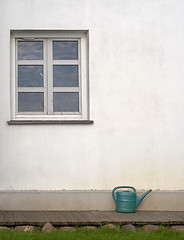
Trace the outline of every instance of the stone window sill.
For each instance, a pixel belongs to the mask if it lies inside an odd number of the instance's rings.
[[[9,120],[11,121],[7,121],[8,125],[38,125],[43,124],[41,125],[46,124],[48,125],[53,124],[93,124],[93,121],[91,120]]]

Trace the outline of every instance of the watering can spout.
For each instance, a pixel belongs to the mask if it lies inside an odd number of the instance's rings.
[[[140,203],[146,196],[147,195],[152,191],[151,189],[149,190],[141,196],[140,197],[136,197],[136,208]]]

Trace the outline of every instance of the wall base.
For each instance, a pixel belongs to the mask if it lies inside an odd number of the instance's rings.
[[[115,210],[115,203],[113,199],[110,191],[0,191],[0,210],[76,210],[80,211],[89,210],[99,210],[108,211]],[[184,191],[154,191],[145,197],[145,198],[140,204],[136,211],[184,211]],[[137,192],[139,197],[144,192]]]

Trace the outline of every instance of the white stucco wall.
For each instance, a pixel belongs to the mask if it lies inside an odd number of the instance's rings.
[[[180,190],[184,188],[184,92],[184,0],[46,0],[0,0],[0,9],[1,34],[0,43],[0,190],[48,190],[75,189],[84,190],[95,189],[100,190],[111,189],[118,185],[131,185],[138,189]],[[89,72],[90,94],[90,119],[94,120],[94,125],[47,125],[11,126],[6,123],[10,118],[10,30],[25,30],[23,29],[62,30],[89,30]]]

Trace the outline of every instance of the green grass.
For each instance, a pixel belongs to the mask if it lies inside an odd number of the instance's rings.
[[[145,233],[141,231],[137,232],[131,232],[120,229],[119,230],[109,229],[104,229],[100,228],[96,230],[77,229],[77,231],[75,232],[63,232],[59,229],[51,233],[35,232],[36,233],[21,232],[17,232],[13,230],[1,230],[0,233],[0,240],[148,240],[146,239],[153,240],[184,240],[184,233],[182,232],[176,232],[165,228],[153,233]]]

